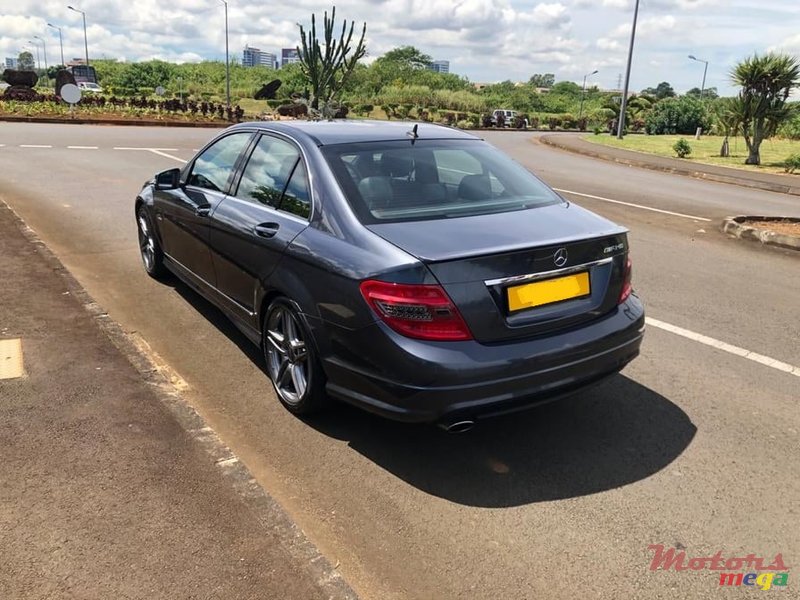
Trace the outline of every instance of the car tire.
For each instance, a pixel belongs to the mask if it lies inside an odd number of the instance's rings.
[[[141,205],[137,212],[137,227],[140,252],[144,268],[148,275],[156,279],[163,279],[167,272],[163,262],[164,256],[154,230],[149,214],[145,205]]]
[[[329,404],[329,399],[325,391],[325,375],[317,355],[311,335],[294,303],[285,297],[279,297],[272,301],[263,320],[262,346],[268,374],[279,400],[287,410],[296,415],[307,415],[321,410]]]

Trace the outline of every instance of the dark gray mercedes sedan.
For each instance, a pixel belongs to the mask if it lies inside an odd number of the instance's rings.
[[[134,204],[141,254],[146,271],[157,279],[169,270],[220,308],[247,337],[263,349],[266,367],[281,403],[295,414],[308,414],[335,397],[395,420],[436,422],[451,430],[467,430],[478,417],[514,411],[571,394],[617,373],[638,354],[644,330],[644,310],[631,287],[631,266],[625,229],[564,199],[507,156],[473,135],[446,127],[402,122],[339,121],[250,123],[230,127],[206,145],[184,168],[162,172],[144,186]]]

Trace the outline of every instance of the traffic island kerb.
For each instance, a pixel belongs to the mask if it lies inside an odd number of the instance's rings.
[[[800,228],[800,218],[765,216],[732,216],[724,219],[721,225],[721,230],[725,233],[737,238],[753,241],[757,241],[763,244],[800,251],[800,236],[775,231],[768,228],[755,226],[749,223],[773,222],[797,223]]]

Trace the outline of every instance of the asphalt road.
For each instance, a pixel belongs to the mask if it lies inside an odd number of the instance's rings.
[[[570,199],[629,227],[636,287],[652,319],[640,357],[613,381],[567,401],[483,424],[467,435],[451,437],[433,428],[390,423],[343,406],[303,423],[279,407],[262,370],[258,353],[207,303],[181,284],[163,285],[148,279],[140,265],[131,203],[141,183],[155,172],[178,165],[217,131],[16,124],[0,124],[0,195],[33,227],[95,298],[126,330],[138,332],[189,384],[188,399],[286,509],[364,598],[717,598],[719,575],[709,571],[650,572],[650,543],[682,548],[691,556],[756,554],[771,558],[779,552],[791,568],[800,556],[800,482],[795,465],[800,454],[800,377],[768,365],[771,359],[800,367],[800,255],[727,238],[717,230],[721,217],[740,213],[800,215],[797,198],[604,163],[544,147],[526,133],[495,133],[486,136],[556,188],[599,198],[563,192]],[[751,360],[722,342],[769,358]]]

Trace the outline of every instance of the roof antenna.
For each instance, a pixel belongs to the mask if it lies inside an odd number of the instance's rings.
[[[416,140],[419,136],[417,130],[418,132],[418,123],[415,123],[413,127],[410,131],[406,132],[406,135],[412,138],[412,146]]]

